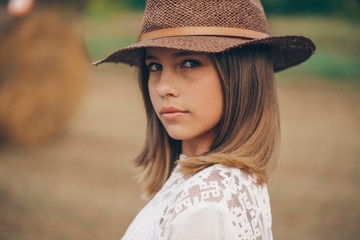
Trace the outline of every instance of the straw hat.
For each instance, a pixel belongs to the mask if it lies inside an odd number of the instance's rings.
[[[274,70],[279,71],[298,64],[308,59],[314,52],[316,47],[310,39],[302,36],[270,36],[269,30],[265,14],[260,0],[147,0],[146,7],[143,17],[140,35],[137,42],[127,47],[113,53],[106,58],[94,63],[96,65],[106,62],[120,62],[132,65],[138,65],[142,53],[141,49],[148,47],[163,47],[197,52],[216,53],[255,44],[264,44],[271,47],[271,53],[274,63]]]

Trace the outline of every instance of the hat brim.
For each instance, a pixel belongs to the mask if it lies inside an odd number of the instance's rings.
[[[215,36],[176,36],[174,37],[167,37],[137,42],[127,47],[117,51],[105,58],[93,64],[96,65],[107,62],[122,63],[128,64],[132,66],[138,66],[142,56],[142,49],[150,47],[159,47],[184,50],[189,51],[211,53],[217,53],[227,51],[234,48],[241,48],[245,46],[263,44],[269,46],[271,49],[271,54],[274,64],[274,71],[277,72],[296,65],[306,60],[314,53],[316,48],[313,42],[309,38],[301,36],[277,36],[253,40],[235,37]]]

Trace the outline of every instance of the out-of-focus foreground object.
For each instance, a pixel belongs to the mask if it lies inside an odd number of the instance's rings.
[[[30,12],[34,6],[35,0],[10,0],[8,4],[8,11],[10,15],[16,17],[20,17],[24,16]]]
[[[85,91],[90,69],[90,61],[83,42],[81,27],[75,14],[54,5],[44,7],[39,4],[39,8],[21,18],[8,18],[0,22],[0,139],[5,142],[28,145],[46,142],[61,132],[78,108]]]

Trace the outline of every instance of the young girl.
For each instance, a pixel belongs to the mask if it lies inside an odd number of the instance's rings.
[[[148,120],[146,143],[143,151],[135,162],[143,169],[147,192],[151,199],[129,227],[123,239],[207,239],[272,239],[270,202],[266,185],[269,174],[276,164],[279,138],[279,122],[276,90],[273,76],[275,72],[296,65],[310,57],[315,50],[315,46],[310,39],[299,36],[271,37],[261,3],[257,0],[170,0],[148,0],[144,14],[141,33],[137,42],[94,64],[106,62],[122,62],[139,67],[140,83]]]

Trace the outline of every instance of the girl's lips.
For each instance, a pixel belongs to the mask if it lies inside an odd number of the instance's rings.
[[[163,107],[160,109],[160,113],[162,117],[166,120],[175,120],[180,118],[184,116],[187,112],[175,107]]]
[[[165,120],[174,120],[178,119],[182,117],[187,113],[185,112],[169,112],[167,113],[163,113],[162,115]]]

